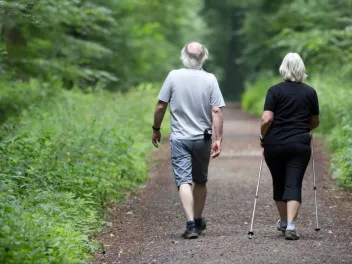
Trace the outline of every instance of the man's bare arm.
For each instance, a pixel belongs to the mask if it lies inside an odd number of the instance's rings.
[[[223,134],[223,116],[222,109],[218,107],[214,107],[212,111],[212,116],[215,135],[215,140],[220,140],[220,142],[222,142]]]
[[[168,103],[159,100],[156,106],[154,116],[154,126],[152,138],[152,144],[156,147],[158,147],[158,141],[159,143],[161,139],[161,135],[160,128],[162,123],[167,107]]]
[[[212,115],[214,131],[215,136],[211,151],[211,158],[215,158],[218,157],[221,151],[221,145],[223,137],[223,117],[221,108],[217,107],[214,107],[212,111]]]
[[[164,102],[159,100],[156,106],[154,116],[154,127],[159,128],[160,128],[166,111],[168,104],[169,103]]]

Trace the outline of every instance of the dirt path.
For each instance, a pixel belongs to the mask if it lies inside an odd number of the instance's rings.
[[[261,153],[258,140],[258,132],[259,120],[240,110],[237,104],[226,107],[225,116],[223,152],[219,158],[210,163],[208,197],[204,215],[208,222],[208,229],[196,240],[184,240],[179,237],[185,227],[185,222],[174,184],[169,157],[169,145],[165,144],[161,149],[154,153],[154,158],[158,161],[147,184],[136,197],[131,197],[126,203],[111,211],[110,220],[114,226],[105,230],[101,239],[105,247],[105,254],[98,254],[95,259],[95,264],[145,264],[149,263],[174,264],[252,263],[330,263],[352,263],[352,203],[347,194],[336,188],[328,173],[328,159],[322,157],[321,142],[315,141],[319,213],[321,230],[319,234],[315,233],[313,189],[311,170],[311,165],[308,167],[304,182],[303,205],[298,223],[298,229],[302,239],[298,241],[286,241],[274,228],[278,217],[272,199],[271,179],[266,163],[264,165],[254,228],[254,238],[249,240],[247,234],[250,224]]]

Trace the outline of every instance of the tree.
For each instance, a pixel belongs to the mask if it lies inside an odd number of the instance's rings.
[[[201,0],[175,1],[169,3],[161,0],[108,0],[104,1],[82,0],[39,0],[32,3],[22,0],[15,3],[7,1],[0,1],[1,38],[6,44],[0,47],[8,56],[1,68],[7,68],[9,72],[15,71],[17,77],[35,76],[42,79],[58,78],[64,81],[67,87],[93,85],[100,83],[113,90],[120,89],[124,90],[140,82],[151,82],[160,81],[169,69],[178,65],[178,54],[185,41],[201,37],[203,26],[201,18],[197,14],[201,6]]]
[[[235,7],[230,1],[222,2],[211,0],[205,0],[204,17],[210,30],[210,36],[206,42],[210,49],[212,54],[208,69],[215,72],[219,79],[224,96],[229,99],[238,99],[243,91],[244,75],[243,69],[238,65],[237,60],[238,59],[244,44],[239,34],[242,25],[243,15],[243,11],[240,7]]]

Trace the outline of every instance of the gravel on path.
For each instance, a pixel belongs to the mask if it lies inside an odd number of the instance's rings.
[[[314,196],[311,163],[307,169],[304,181],[303,202],[298,221],[298,231],[302,238],[298,241],[286,241],[275,228],[278,217],[272,198],[272,190],[270,173],[264,162],[254,225],[254,237],[250,240],[247,235],[250,226],[261,155],[261,149],[259,145],[259,119],[242,111],[237,103],[226,107],[225,114],[223,150],[219,158],[212,160],[209,169],[208,195],[204,214],[208,223],[206,231],[197,240],[185,240],[180,237],[185,227],[185,220],[174,183],[170,157],[169,145],[166,139],[162,147],[152,152],[153,168],[150,173],[150,178],[135,196],[131,196],[123,203],[109,209],[108,221],[112,222],[112,226],[105,229],[100,238],[105,250],[95,256],[94,264],[147,264],[151,263],[172,264],[211,264],[244,263],[248,264],[265,263],[284,263],[289,264],[307,263],[311,264],[320,263],[334,264],[343,263],[352,264],[352,202],[347,193],[337,187],[331,179],[328,169],[330,156],[323,150],[323,141],[314,139],[316,172],[318,193],[318,213],[321,232],[315,233]]]

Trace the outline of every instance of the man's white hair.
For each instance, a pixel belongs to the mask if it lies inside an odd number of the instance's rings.
[[[288,53],[284,58],[280,67],[279,71],[285,81],[290,81],[301,82],[308,77],[305,73],[305,67],[304,63],[302,59],[298,53]]]
[[[208,58],[208,50],[202,45],[198,43],[192,43],[185,45],[181,51],[181,55],[180,58],[183,64],[186,68],[197,69],[201,69],[205,62]],[[199,46],[195,52],[194,48],[191,52],[188,47],[188,46],[194,44],[199,45]]]

